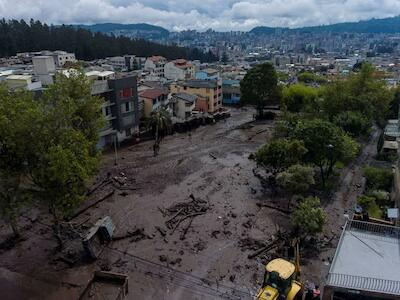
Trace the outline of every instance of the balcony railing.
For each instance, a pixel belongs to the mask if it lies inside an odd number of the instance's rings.
[[[366,291],[400,295],[400,281],[389,280],[376,278],[371,278],[351,275],[331,273],[328,276],[327,284],[333,286]]]

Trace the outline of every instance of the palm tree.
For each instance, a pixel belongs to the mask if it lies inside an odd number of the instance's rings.
[[[171,127],[172,127],[170,115],[164,108],[159,109],[159,110],[152,112],[148,124],[148,128],[152,130],[155,141],[155,143],[153,146],[154,156],[157,156],[159,151],[160,145],[161,140],[171,131]]]

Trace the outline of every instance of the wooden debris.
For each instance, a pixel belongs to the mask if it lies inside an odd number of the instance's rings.
[[[70,217],[69,220],[72,220],[88,210],[89,209],[95,206],[101,202],[102,202],[113,196],[115,192],[115,190],[112,190],[112,191],[103,197],[96,201],[90,205],[86,207],[83,208]]]
[[[203,200],[197,199],[191,194],[190,196],[191,200],[190,202],[185,202],[177,203],[170,207],[165,210],[158,208],[162,212],[164,217],[169,215],[171,216],[165,223],[168,229],[172,230],[170,234],[172,235],[180,225],[183,222],[188,219],[190,219],[185,228],[181,234],[180,238],[183,240],[185,237],[192,223],[194,217],[205,214],[209,208],[208,202]]]

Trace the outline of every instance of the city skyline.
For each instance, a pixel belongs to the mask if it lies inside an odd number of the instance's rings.
[[[400,1],[396,0],[289,0],[271,0],[267,1],[253,0],[240,1],[234,0],[217,1],[213,0],[196,1],[192,0],[185,1],[169,0],[142,0],[138,1],[126,0],[73,0],[69,1],[59,0],[50,1],[34,0],[21,0],[17,1],[5,0],[0,0],[0,15],[5,18],[23,19],[27,20],[31,18],[38,19],[44,22],[55,24],[89,24],[110,22],[121,23],[146,23],[160,26],[173,31],[179,31],[187,29],[206,30],[210,28],[218,31],[243,30],[249,30],[256,26],[289,27],[293,28],[298,27],[330,24],[396,16],[400,14]]]

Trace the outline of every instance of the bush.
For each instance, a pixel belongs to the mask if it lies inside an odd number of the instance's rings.
[[[344,130],[345,132],[354,137],[356,137],[367,134],[371,126],[370,121],[366,118],[359,112],[346,111],[339,114],[334,118],[333,123]]]
[[[319,198],[315,197],[308,197],[301,201],[299,206],[292,215],[292,221],[293,225],[297,228],[300,234],[305,235],[314,235],[323,231],[323,228],[326,222],[326,214],[320,206],[320,202]]]
[[[391,170],[371,167],[365,167],[363,170],[363,174],[366,178],[366,182],[368,190],[379,190],[390,191],[392,186],[393,178],[393,173]]]
[[[378,205],[377,206],[376,200],[374,197],[365,195],[361,195],[357,200],[358,205],[360,205],[362,207],[363,211],[368,212],[368,214],[370,217],[377,218],[382,218],[382,211]]]
[[[288,167],[293,164],[300,162],[307,150],[304,146],[303,142],[297,140],[277,139],[273,139],[268,143],[263,146],[256,152],[255,156],[257,163],[266,166],[271,166],[275,168],[284,168]]]
[[[290,167],[285,171],[278,174],[277,177],[277,182],[284,190],[289,192],[292,194],[300,194],[304,193],[308,191],[311,185],[315,184],[314,177],[314,168],[297,164]]]

